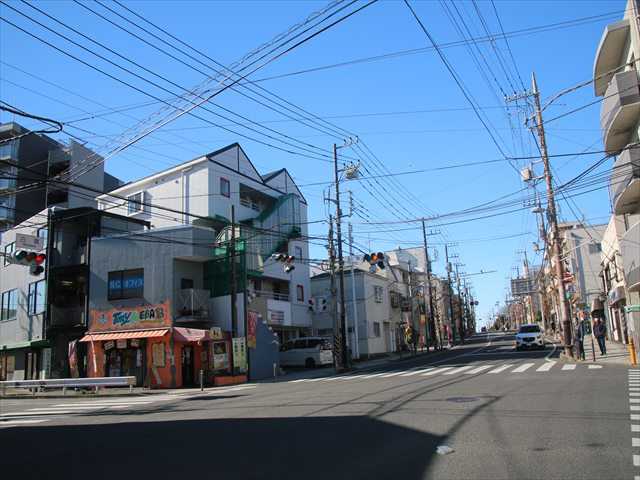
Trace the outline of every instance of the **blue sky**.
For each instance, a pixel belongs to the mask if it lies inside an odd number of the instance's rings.
[[[329,117],[336,126],[359,135],[391,173],[501,158],[500,154],[435,52],[428,51],[317,71],[261,82],[261,86],[320,117]],[[150,101],[145,96],[61,54],[7,24],[0,21],[0,99],[34,114],[67,121],[112,108]],[[595,52],[605,25],[623,16],[624,1],[495,1],[505,32],[611,13],[608,17],[533,34],[520,34],[508,39],[518,70],[527,88],[534,69],[543,98],[591,77]],[[137,1],[126,5],[226,66],[326,4],[322,2],[266,1],[213,2]],[[517,190],[523,186],[515,170],[504,161],[476,166],[344,184],[361,206],[360,214],[373,224],[397,220],[396,211],[415,218],[465,209]],[[301,185],[331,179],[331,164],[279,151],[192,119],[184,117],[107,162],[106,170],[125,180],[133,180],[238,140],[262,173],[285,166]],[[444,241],[459,242],[453,249],[467,274],[497,269],[497,273],[473,277],[473,285],[483,319],[504,296],[508,278],[521,260],[520,250],[528,249],[530,260],[540,261],[530,247],[536,236],[535,217],[526,209],[511,214],[434,228],[442,233],[429,238],[437,252],[434,273],[444,274]],[[345,61],[429,46],[429,42],[401,1],[380,1],[252,75],[254,80]],[[188,88],[201,83],[203,75],[174,61],[71,2],[51,1],[36,3],[42,10],[158,74]],[[464,45],[442,50],[498,133],[500,146],[512,157],[535,154],[530,132],[511,129],[501,92],[490,77],[488,87]],[[599,103],[548,124],[548,141],[551,154],[601,149]],[[215,99],[218,104],[295,138],[329,150],[337,138],[291,121],[229,90]],[[361,217],[353,217],[356,244],[376,251],[421,243],[421,230],[406,230],[416,224],[369,225]],[[68,129],[99,150],[112,137],[159,109],[156,104],[74,124],[84,130]],[[168,94],[138,80],[55,36],[5,6],[0,6],[1,16],[128,82],[165,99]],[[438,1],[413,2],[416,11],[438,44],[461,39]],[[506,93],[513,93],[506,74],[517,89],[519,81],[504,41],[497,40],[494,51],[486,41],[479,47]],[[606,223],[610,210],[607,189],[575,197],[575,213],[593,223]],[[544,113],[548,119],[595,100],[591,85],[561,98]],[[571,178],[598,159],[597,155],[553,159],[558,184]],[[326,218],[322,186],[302,188],[310,204],[309,220]],[[474,37],[484,36],[480,19],[471,2],[455,2]],[[490,32],[499,34],[499,26],[490,2],[476,3]],[[62,32],[64,28],[22,3],[13,1],[9,5]],[[65,30],[67,34],[114,60],[114,56]],[[561,201],[561,219],[572,220],[575,214]],[[326,235],[326,225],[320,223],[310,226],[311,234]],[[322,246],[312,245],[311,256],[317,258],[327,255]],[[522,125],[522,117],[512,107],[511,125]],[[176,89],[133,66],[127,66],[169,88]],[[366,167],[375,174],[385,173],[370,160]],[[91,8],[118,19],[97,4],[90,4]],[[505,61],[506,75],[499,66],[497,54]],[[433,220],[434,224],[474,217]],[[355,153],[345,148],[340,152],[352,157]],[[19,120],[26,126],[35,126],[34,122]],[[612,166],[609,159],[601,171]],[[513,162],[518,169],[526,162]],[[0,121],[12,118],[2,113]]]

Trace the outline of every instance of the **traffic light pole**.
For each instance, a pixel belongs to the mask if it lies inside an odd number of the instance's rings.
[[[434,350],[441,342],[437,330],[437,323],[435,318],[435,314],[433,300],[433,295],[431,281],[431,264],[428,249],[425,221],[423,217],[422,222],[423,241],[426,265],[425,270],[426,282],[426,288],[427,292],[423,292],[423,299],[425,298],[424,293],[428,293],[429,307],[429,320],[427,321],[427,325],[431,324],[433,326],[432,331],[434,339]]]
[[[338,307],[336,291],[335,272],[335,249],[334,245],[333,216],[329,214],[329,232],[328,239],[330,283],[330,290],[332,301],[332,309],[334,340],[334,349],[333,353],[334,359],[334,366],[337,372],[341,370],[340,365],[342,360],[340,352],[341,348],[336,348],[336,344],[342,342],[336,342],[340,339],[338,319]]]
[[[462,316],[462,299],[460,287],[460,280],[458,268],[458,263],[455,264],[456,277],[456,281],[458,301],[458,313],[456,323],[459,332],[460,338],[460,343],[464,345],[464,328]]]
[[[341,219],[342,213],[340,205],[340,194],[337,149],[337,145],[333,144],[334,174],[336,200],[336,223],[337,245],[338,255],[340,308],[339,317],[341,339],[342,357],[342,368],[345,369],[348,367],[348,354],[346,342],[346,321],[345,300],[344,277],[344,265],[341,228]]]
[[[448,250],[448,246],[445,242],[445,254],[447,277],[447,282],[449,302],[450,319],[451,323],[452,335],[452,341],[455,345],[455,336],[456,332],[452,298],[453,292],[451,284],[451,266],[449,261]]]

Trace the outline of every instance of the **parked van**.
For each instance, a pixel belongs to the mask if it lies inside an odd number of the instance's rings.
[[[281,366],[303,366],[309,368],[313,368],[317,366],[330,365],[333,363],[332,343],[330,339],[325,337],[305,337],[291,340],[283,344],[280,349],[280,362]]]

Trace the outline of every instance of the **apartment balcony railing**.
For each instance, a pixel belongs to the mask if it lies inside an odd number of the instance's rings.
[[[245,207],[253,210],[257,212],[261,211],[260,205],[252,200],[248,198],[244,197],[240,197],[240,204]]]
[[[282,301],[290,301],[290,295],[287,293],[279,293],[268,291],[256,291],[256,296],[264,298]]]
[[[638,212],[640,211],[640,145],[639,147],[626,149],[619,155],[615,163],[610,182],[611,193],[614,212],[617,215]]]
[[[601,109],[600,119],[603,132],[603,141],[605,149],[608,153],[618,152],[628,144],[631,136],[631,130],[636,124],[640,116],[640,86],[636,69],[618,73],[613,76],[605,93]]]
[[[614,73],[615,69],[621,65],[621,54],[628,40],[630,32],[630,23],[628,18],[608,25],[604,29],[596,55],[593,72],[594,84],[594,89],[597,96],[603,96],[608,85]]]
[[[193,289],[183,289],[178,291],[176,302],[176,313],[178,318],[205,319],[209,317],[209,302],[210,294],[209,290]]]
[[[640,221],[624,233],[620,241],[620,248],[627,287],[628,291],[640,291]]]

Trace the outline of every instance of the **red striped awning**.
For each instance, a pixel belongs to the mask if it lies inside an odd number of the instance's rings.
[[[174,340],[178,342],[196,342],[210,340],[211,338],[208,330],[182,327],[173,327],[174,336]]]
[[[94,333],[86,334],[79,342],[103,341],[123,339],[150,338],[161,337],[168,333],[170,329],[157,329],[153,330],[146,330],[122,332],[114,332]]]

